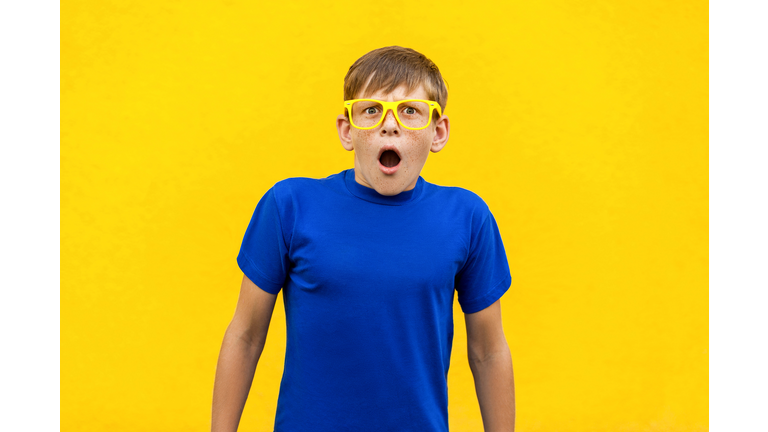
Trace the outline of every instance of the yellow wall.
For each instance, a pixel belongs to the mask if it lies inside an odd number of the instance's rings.
[[[514,283],[502,301],[505,330],[514,361],[519,431],[708,431],[708,4],[703,2],[555,0],[463,5],[459,2],[268,2],[136,2],[62,1],[61,9],[61,419],[62,431],[208,430],[214,373],[222,337],[234,311],[242,275],[235,258],[257,199],[276,181],[292,176],[323,177],[353,166],[353,154],[341,148],[334,122],[341,109],[343,77],[351,64],[369,50],[392,44],[414,48],[436,61],[449,85],[448,114],[452,135],[443,152],[430,155],[421,176],[433,183],[466,187],[482,196],[496,216],[507,250]],[[281,293],[273,318],[270,333],[241,422],[241,430],[272,431],[285,345],[285,324]],[[467,356],[463,314],[455,303],[456,331],[449,383],[451,432],[483,430]],[[295,121],[297,110],[309,115],[302,125]]]

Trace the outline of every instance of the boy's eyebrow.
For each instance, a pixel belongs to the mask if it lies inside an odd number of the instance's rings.
[[[397,99],[392,102],[402,101],[413,100],[427,101],[434,102],[428,99],[410,98],[404,98],[402,99]],[[359,101],[360,99],[364,100],[368,99],[369,100],[373,100],[382,102],[386,102],[385,100],[369,97],[363,97],[358,99]]]

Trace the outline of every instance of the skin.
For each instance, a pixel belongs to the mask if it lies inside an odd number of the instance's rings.
[[[374,189],[381,195],[392,196],[414,188],[430,151],[436,153],[443,149],[448,140],[450,127],[448,116],[443,115],[438,120],[433,119],[427,128],[420,130],[410,130],[403,127],[398,123],[392,111],[388,111],[382,123],[374,129],[364,130],[354,128],[344,114],[339,115],[336,122],[340,140],[345,150],[354,152],[354,163],[355,181],[359,184]],[[408,99],[419,99],[430,100],[423,85],[408,94],[405,85],[401,85],[389,94],[385,94],[382,89],[371,95],[365,97],[365,88],[354,98],[370,98],[385,101],[396,101]],[[386,174],[378,167],[378,153],[383,145],[393,144],[399,150],[401,157],[400,168],[393,174]]]
[[[467,334],[467,349],[470,368],[474,378],[476,392],[481,412],[485,432],[514,432],[516,412],[513,367],[511,353],[504,333],[501,309],[501,301],[497,300],[494,304],[480,311],[469,314],[464,314],[465,318]]]

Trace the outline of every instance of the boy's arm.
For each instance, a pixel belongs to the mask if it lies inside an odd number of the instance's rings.
[[[501,315],[500,299],[493,304],[481,311],[465,315],[467,333],[469,365],[474,377],[477,396],[480,407],[485,432],[514,432],[515,416],[515,405],[513,372],[511,354],[503,330]]]
[[[213,393],[211,432],[236,432],[252,382],[257,364],[266,342],[267,333],[277,296],[266,292],[254,284],[248,277],[244,275],[235,314],[225,333],[216,369]]]

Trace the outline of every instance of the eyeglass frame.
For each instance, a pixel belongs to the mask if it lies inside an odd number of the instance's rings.
[[[368,130],[378,127],[383,121],[388,111],[391,110],[395,117],[397,122],[403,127],[410,130],[422,130],[426,128],[431,124],[433,113],[435,109],[438,111],[439,116],[442,116],[442,111],[440,106],[437,101],[414,99],[409,99],[391,102],[372,99],[355,99],[344,101],[344,107],[349,114],[349,120],[351,125],[357,129]],[[424,102],[428,104],[430,108],[428,121],[425,126],[418,128],[412,128],[404,125],[400,119],[396,109],[399,104],[404,102]],[[370,101],[380,103],[383,108],[382,116],[376,124],[370,127],[360,127],[354,124],[352,120],[351,106],[355,103],[360,101]]]

